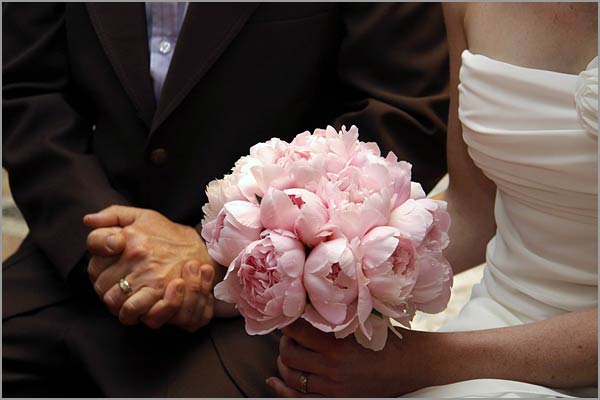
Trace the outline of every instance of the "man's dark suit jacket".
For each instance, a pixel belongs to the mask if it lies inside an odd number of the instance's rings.
[[[362,141],[377,141],[384,153],[390,150],[413,164],[413,178],[429,189],[445,173],[445,122],[447,114],[447,52],[443,22],[438,4],[242,3],[190,4],[158,105],[154,99],[150,72],[144,4],[110,3],[3,4],[3,165],[8,171],[14,197],[31,231],[23,246],[3,268],[3,320],[71,298],[78,290],[91,293],[91,286],[85,277],[85,240],[89,231],[82,225],[82,216],[116,203],[157,210],[175,222],[195,226],[201,221],[206,183],[227,173],[239,157],[248,153],[249,146],[274,136],[287,140],[302,131],[328,125],[357,124]]]

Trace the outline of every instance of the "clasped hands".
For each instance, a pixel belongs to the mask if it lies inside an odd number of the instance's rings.
[[[211,294],[216,265],[208,255],[206,247],[195,229],[171,221],[159,213],[152,210],[122,206],[111,206],[97,213],[84,216],[84,224],[94,230],[87,237],[87,247],[91,257],[88,267],[88,272],[96,292],[115,316],[125,325],[132,325],[141,322],[152,328],[158,328],[167,323],[175,325],[191,332],[198,330],[212,319],[214,311],[214,300]],[[131,289],[128,294],[119,285],[120,279],[125,279]]]

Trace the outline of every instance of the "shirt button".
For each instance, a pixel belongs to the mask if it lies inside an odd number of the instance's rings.
[[[163,148],[158,148],[153,150],[150,154],[150,160],[153,164],[157,166],[161,166],[165,164],[167,162],[168,158],[168,152]]]
[[[167,40],[165,39],[161,41],[159,45],[159,50],[162,54],[166,54],[170,52],[172,46],[171,43]]]

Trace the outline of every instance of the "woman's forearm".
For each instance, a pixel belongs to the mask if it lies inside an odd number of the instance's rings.
[[[492,378],[514,380],[558,388],[589,386],[597,384],[598,361],[597,356],[598,308],[587,311],[573,312],[534,323],[510,327],[468,332],[433,333],[429,340],[434,341],[438,360],[435,364],[438,370],[431,373],[435,380],[431,385],[436,385],[481,378]]]

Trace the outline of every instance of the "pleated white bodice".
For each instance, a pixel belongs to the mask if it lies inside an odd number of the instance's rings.
[[[597,260],[598,124],[598,61],[597,57],[579,76],[516,66],[466,51],[462,55],[459,91],[459,117],[463,126],[463,136],[473,161],[497,186],[495,213],[497,232],[487,247],[487,262],[483,282],[490,296],[524,322],[541,320],[563,313],[597,306],[598,265]]]

